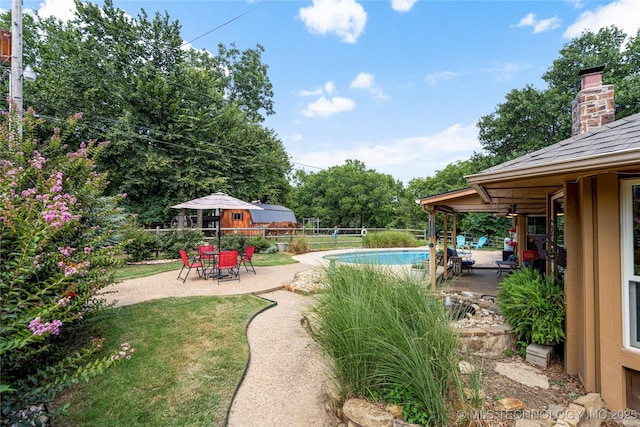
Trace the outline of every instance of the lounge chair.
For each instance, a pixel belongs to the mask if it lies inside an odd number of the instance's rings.
[[[472,243],[472,245],[473,249],[478,250],[482,248],[487,241],[487,237],[485,236],[483,236],[479,238],[478,242]]]

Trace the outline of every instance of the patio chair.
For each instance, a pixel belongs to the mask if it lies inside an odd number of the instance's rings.
[[[203,277],[203,266],[201,262],[194,259],[190,261],[185,250],[179,250],[179,252],[183,265],[178,276],[177,280],[181,280],[185,282],[192,268],[196,268],[196,273],[197,271],[199,277]],[[186,273],[183,279],[182,273],[186,268]]]
[[[483,236],[479,238],[478,242],[472,243],[473,249],[478,250],[482,248],[487,241],[488,240],[486,236]]]
[[[448,259],[451,261],[447,267],[450,271],[453,267],[453,258],[459,258],[461,263],[461,270],[467,269],[468,273],[471,274],[471,269],[476,261],[469,257],[465,258],[460,257],[456,249],[452,248],[447,248]]]
[[[510,273],[518,269],[519,269],[518,259],[516,255],[514,254],[508,256],[507,260],[500,261],[496,261],[497,267],[498,265],[498,270],[496,274],[501,278],[501,274],[508,271]]]
[[[459,235],[457,236],[456,237],[456,249],[464,249],[466,245],[466,239],[464,235]]]
[[[246,264],[248,261],[251,267],[252,267],[252,271],[256,274],[255,268],[252,264],[252,257],[255,250],[255,246],[247,246],[244,253],[238,262],[244,265],[247,272],[249,271],[247,266]]]
[[[240,280],[240,274],[238,256],[238,250],[232,251],[221,251],[218,256],[217,271],[216,277],[220,283],[222,281],[236,280]]]
[[[209,261],[215,259],[215,255],[208,254],[204,254],[204,252],[208,252],[210,253],[215,251],[215,245],[202,245],[198,247],[198,251],[200,259],[204,261],[204,260],[208,260]]]

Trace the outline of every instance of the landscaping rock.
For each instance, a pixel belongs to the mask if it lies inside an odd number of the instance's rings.
[[[361,427],[393,427],[394,423],[394,418],[392,414],[377,406],[363,399],[348,399],[343,406],[342,411],[345,417],[350,421]]]
[[[545,390],[549,388],[549,382],[547,377],[539,370],[531,366],[520,363],[496,363],[495,371],[500,374],[529,387],[539,387]]]

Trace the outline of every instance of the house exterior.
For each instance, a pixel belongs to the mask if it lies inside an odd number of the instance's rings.
[[[588,392],[599,392],[611,410],[640,409],[640,113],[614,121],[613,85],[602,85],[602,67],[581,72],[582,88],[573,105],[573,136],[561,142],[467,177],[470,188],[417,200],[434,221],[436,214],[455,215],[460,212],[486,212],[512,216],[516,230],[517,253],[522,260],[524,251],[535,250],[545,259],[547,273],[563,278],[566,301],[566,341],[564,345],[564,364],[567,372],[578,375]]]

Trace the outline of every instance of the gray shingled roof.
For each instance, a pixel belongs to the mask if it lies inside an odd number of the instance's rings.
[[[627,150],[640,149],[640,113],[615,121],[595,131],[574,136],[542,149],[482,171],[479,175],[486,173],[497,172],[513,169],[528,168],[538,165],[546,165],[584,158],[602,156],[609,154],[617,153]]]
[[[282,206],[263,203],[251,203],[262,208],[264,210],[249,210],[253,223],[259,223],[282,222],[291,221],[289,222],[298,223],[292,210]]]

